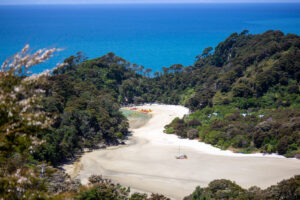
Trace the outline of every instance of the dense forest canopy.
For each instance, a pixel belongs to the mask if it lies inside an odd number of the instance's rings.
[[[40,87],[45,91],[43,104],[46,112],[56,113],[58,116],[55,122],[47,133],[40,134],[41,139],[46,140],[35,153],[36,158],[49,161],[55,165],[64,160],[74,158],[76,154],[86,148],[90,149],[105,145],[118,144],[127,136],[128,130],[128,124],[126,118],[119,112],[120,107],[118,103],[118,89],[117,85],[131,76],[136,76],[130,70],[126,69],[125,64],[116,64],[125,61],[110,54],[98,59],[81,62],[86,59],[81,53],[75,57],[71,57],[65,60],[65,64],[53,71],[53,75],[49,77],[46,83]]]
[[[176,64],[169,67],[163,67],[161,72],[155,72],[152,76],[152,71],[136,64],[131,63],[111,53],[89,61],[81,52],[68,58],[50,74],[31,78],[24,72],[34,65],[42,62],[50,57],[57,49],[36,54],[27,54],[28,47],[3,66],[0,75],[0,133],[0,197],[7,199],[16,199],[22,196],[31,199],[43,199],[52,198],[63,199],[67,197],[78,199],[85,199],[100,194],[113,199],[147,199],[146,195],[138,194],[130,196],[126,188],[110,184],[108,180],[97,177],[91,178],[89,187],[81,187],[79,183],[71,179],[55,167],[63,162],[74,159],[87,149],[100,148],[121,143],[128,136],[128,122],[119,110],[121,105],[148,103],[182,104],[193,112],[182,119],[177,118],[170,124],[166,126],[165,132],[169,134],[173,133],[185,137],[202,141],[224,149],[230,149],[240,152],[253,152],[276,153],[290,157],[300,157],[300,37],[293,34],[284,34],[280,31],[268,31],[262,34],[251,34],[247,31],[232,34],[215,48],[207,47],[196,58],[195,64],[191,66]],[[217,184],[230,189],[233,193],[225,196],[237,198],[237,191],[244,198],[257,199],[258,197],[231,182],[221,180],[210,184],[208,188],[197,188],[193,196],[186,199],[202,199],[217,198],[217,194],[222,196],[224,192],[211,188]],[[281,183],[274,189],[292,193],[294,187],[299,188],[299,176]],[[152,194],[152,199],[163,199],[164,197]],[[292,183],[293,189],[284,187]],[[261,195],[265,195],[264,191],[259,190]]]
[[[267,153],[277,153],[288,156],[294,156],[300,153],[300,138],[299,125],[300,120],[299,107],[300,99],[299,95],[300,51],[300,41],[299,36],[290,34],[285,35],[279,31],[268,31],[259,35],[251,35],[244,31],[239,34],[235,33],[219,44],[211,54],[211,48],[206,48],[201,55],[197,56],[197,60],[193,66],[183,68],[171,66],[163,75],[147,81],[147,98],[143,98],[142,101],[155,100],[166,103],[178,103],[188,107],[194,112],[183,119],[175,119],[166,129],[166,133],[174,133],[182,137],[197,138],[203,141],[225,149],[232,148],[241,152],[248,152],[259,151]]]

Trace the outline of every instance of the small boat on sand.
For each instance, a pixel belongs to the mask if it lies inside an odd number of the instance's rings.
[[[187,155],[183,154],[180,154],[180,149],[181,151],[180,146],[179,144],[179,148],[178,155],[174,157],[177,159],[188,159]]]
[[[181,155],[176,156],[176,159],[188,159],[187,155],[183,154]]]

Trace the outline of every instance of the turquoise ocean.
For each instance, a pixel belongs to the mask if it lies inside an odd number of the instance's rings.
[[[232,33],[247,29],[251,33],[261,33],[268,30],[281,30],[285,33],[300,34],[300,4],[172,4],[154,5],[149,4],[139,5],[127,5],[71,5],[5,6],[0,6],[0,63],[18,51],[27,43],[35,50],[40,48],[51,47],[65,48],[65,50],[56,54],[56,56],[46,63],[36,67],[33,71],[37,73],[55,66],[56,62],[61,62],[65,58],[74,54],[79,51],[84,52],[88,58],[96,58],[111,51],[129,61],[157,71],[164,66],[180,63],[186,66],[194,63],[195,56],[201,53],[204,48],[208,46],[214,47]]]

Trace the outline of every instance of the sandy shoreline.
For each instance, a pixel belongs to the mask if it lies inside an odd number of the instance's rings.
[[[80,168],[69,165],[64,166],[67,172],[74,175],[74,168],[78,171],[77,177],[81,180],[83,184],[87,182],[89,176],[93,174],[101,174],[106,177],[125,186],[129,186],[140,191],[160,193],[175,199],[181,199],[192,192],[197,185],[205,186],[211,181],[215,179],[225,178],[235,181],[243,187],[249,187],[255,185],[265,188],[282,180],[300,173],[300,161],[295,159],[287,159],[276,155],[264,156],[261,154],[237,154],[230,151],[224,151],[195,140],[181,139],[174,135],[163,134],[164,126],[169,123],[176,117],[182,117],[188,113],[188,109],[181,106],[161,105],[142,105],[138,108],[149,109],[153,110],[152,117],[146,124],[139,128],[132,129],[132,135],[126,143],[128,145],[85,153],[77,164]],[[182,152],[188,155],[189,159],[185,160],[178,160],[174,158],[178,153],[178,148],[180,144]]]

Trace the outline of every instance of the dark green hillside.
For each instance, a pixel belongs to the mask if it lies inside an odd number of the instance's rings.
[[[169,103],[179,103],[184,104],[194,110],[203,108],[207,105],[217,104],[227,104],[236,100],[235,98],[244,98],[248,99],[245,104],[240,106],[246,108],[254,105],[246,105],[251,103],[252,98],[262,97],[270,88],[278,85],[285,86],[288,92],[297,93],[296,87],[300,78],[299,55],[300,41],[299,36],[290,34],[286,35],[279,31],[271,31],[258,35],[248,35],[246,30],[240,34],[234,33],[216,47],[212,54],[210,48],[206,48],[203,53],[196,57],[197,60],[193,66],[184,67],[178,63],[167,68],[163,68],[163,73],[156,73],[154,78],[145,80],[141,84],[134,88],[136,98],[127,98],[129,103],[137,101],[153,101]],[[213,102],[211,96],[217,92],[221,93],[218,96],[226,98],[218,98],[219,102]],[[258,107],[266,106],[266,101],[256,103]],[[277,101],[275,106],[283,102]],[[126,94],[120,94],[126,97]]]
[[[183,137],[198,138],[203,141],[225,149],[234,147],[237,151],[246,152],[259,151],[269,153],[277,153],[289,156],[293,156],[300,153],[300,129],[299,125],[300,99],[299,93],[300,69],[300,37],[292,34],[285,35],[279,31],[269,31],[260,35],[249,35],[246,31],[240,34],[234,33],[216,47],[213,54],[208,47],[202,54],[198,56],[194,66],[183,68],[171,66],[166,73],[153,79],[156,81],[147,81],[150,99],[157,99],[162,102],[169,103],[180,103],[190,108],[194,113],[186,117],[182,120],[175,119],[167,128],[165,132],[178,134]],[[194,125],[190,125],[190,120],[199,121]]]
[[[51,129],[45,134],[43,133],[40,137],[46,141],[35,154],[36,158],[49,161],[54,165],[63,160],[74,158],[75,154],[82,151],[85,148],[96,148],[99,143],[104,145],[117,144],[124,139],[127,134],[128,123],[119,110],[118,95],[118,90],[119,86],[123,81],[132,77],[140,77],[131,70],[127,69],[129,64],[124,60],[110,53],[100,58],[86,61],[84,57],[80,54],[75,57],[71,57],[65,60],[65,65],[56,69],[42,88],[47,92],[44,101],[44,107],[46,112],[53,112],[57,114],[57,118]]]

